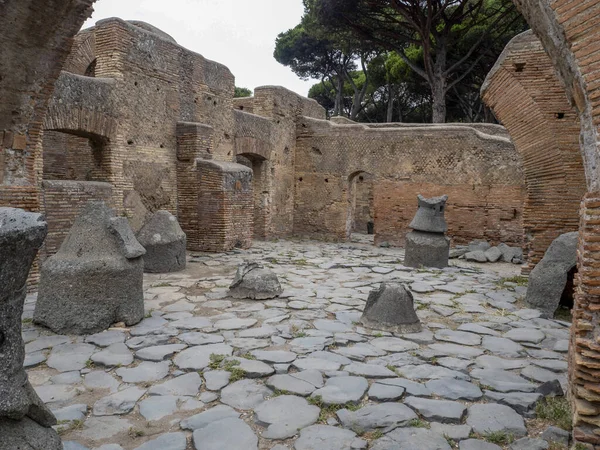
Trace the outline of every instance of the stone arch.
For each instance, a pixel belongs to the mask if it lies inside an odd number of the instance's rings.
[[[96,56],[96,35],[93,27],[79,32],[74,39],[74,44],[67,60],[62,70],[79,75],[94,76],[89,74],[90,70],[90,67],[95,66]]]
[[[523,211],[523,224],[528,257],[527,265],[522,270],[527,274],[538,263],[553,240],[561,234],[577,230],[579,222],[579,204],[586,190],[586,183],[579,146],[579,118],[568,102],[564,90],[554,72],[554,68],[541,43],[530,30],[516,37],[509,43],[485,81],[482,90],[482,98],[494,111],[499,120],[506,126],[521,157],[525,177],[526,195]]]

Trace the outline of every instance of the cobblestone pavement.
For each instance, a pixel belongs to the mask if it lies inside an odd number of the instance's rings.
[[[118,324],[106,332],[84,337],[55,335],[31,324],[35,295],[28,298],[24,319],[28,374],[37,392],[56,414],[66,449],[212,450],[291,449],[301,450],[400,449],[543,449],[549,446],[538,435],[548,427],[534,419],[536,402],[545,394],[566,389],[569,322],[540,319],[538,312],[520,306],[526,288],[503,278],[492,268],[497,267],[504,276],[518,274],[518,266],[502,265],[452,267],[442,270],[416,270],[403,267],[401,250],[378,248],[362,243],[333,244],[308,241],[257,242],[251,250],[214,255],[191,253],[187,270],[177,274],[145,276],[146,319],[130,329]],[[399,336],[368,330],[357,324],[368,293],[382,281],[405,282],[415,294],[415,307],[424,327],[421,333]],[[238,301],[226,296],[237,265],[244,260],[262,261],[277,273],[285,291],[280,298],[264,301]],[[565,440],[565,434],[552,427],[543,436],[548,439]]]

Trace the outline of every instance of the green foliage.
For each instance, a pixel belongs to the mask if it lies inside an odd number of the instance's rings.
[[[572,431],[572,415],[571,406],[568,400],[564,397],[547,397],[537,403],[536,408],[536,414],[538,419],[546,420],[551,422],[554,425],[568,431]]]
[[[407,424],[408,427],[425,428],[430,429],[430,425],[427,421],[417,418],[413,419],[411,419]]]
[[[234,98],[236,98],[251,97],[253,94],[252,90],[249,89],[244,87],[239,87],[235,86]]]
[[[483,437],[486,441],[494,444],[501,445],[507,445],[511,444],[514,440],[514,436],[503,431],[496,431],[485,434]]]

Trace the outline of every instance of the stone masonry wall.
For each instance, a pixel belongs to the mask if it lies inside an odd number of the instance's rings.
[[[580,124],[578,116],[569,103],[563,87],[556,76],[551,62],[538,39],[529,31],[514,38],[508,45],[487,78],[482,91],[484,99],[507,128],[522,158],[527,190],[523,214],[523,224],[525,232],[528,263],[523,272],[527,273],[540,261],[551,242],[561,234],[577,230],[579,223],[579,204],[586,190],[585,177],[579,146],[579,134]]]
[[[476,238],[485,238],[497,243],[501,241],[518,245],[522,243],[522,204],[524,191],[519,156],[508,138],[484,134],[472,128],[463,126],[406,127],[373,128],[361,125],[336,125],[326,121],[306,118],[299,123],[296,153],[296,179],[294,229],[295,234],[342,240],[347,237],[350,181],[359,173],[365,172],[374,176],[374,215],[376,243],[386,242],[403,247],[408,225],[417,209],[416,195],[420,193],[427,196],[445,194],[450,195],[447,216],[453,243],[463,243]]]

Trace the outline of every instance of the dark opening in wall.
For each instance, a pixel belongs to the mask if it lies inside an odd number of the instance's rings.
[[[328,179],[326,177],[325,182],[328,183]]]
[[[565,113],[561,112],[557,113],[555,115],[556,120],[557,119],[563,119],[565,117]]]
[[[574,304],[574,280],[577,273],[577,267],[575,266],[568,272],[567,277],[567,281],[564,288],[559,305],[559,309],[561,307],[565,308],[572,309]]]
[[[520,63],[514,63],[515,71],[516,72],[522,72],[524,69],[526,65],[526,63],[522,62]]]
[[[85,71],[84,74],[84,76],[91,77],[95,77],[96,71],[97,59],[94,59],[88,66]]]

